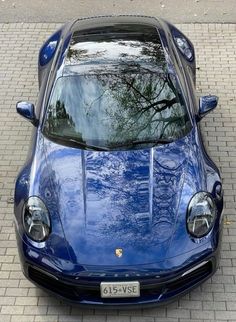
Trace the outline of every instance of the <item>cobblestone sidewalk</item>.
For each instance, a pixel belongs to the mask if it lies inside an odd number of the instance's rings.
[[[35,287],[23,277],[20,267],[16,247],[13,223],[13,207],[12,200],[15,177],[26,156],[28,143],[32,126],[16,115],[15,110],[15,101],[22,100],[36,101],[38,89],[37,80],[37,52],[43,41],[58,25],[54,24],[22,24],[0,24],[0,137],[0,321],[5,322],[12,321],[23,322],[29,321],[112,322],[150,322],[215,321],[236,321],[236,172],[236,25],[208,24],[182,25],[178,27],[189,35],[196,47],[198,72],[197,85],[199,93],[208,93],[217,94],[220,98],[220,107],[202,121],[205,141],[211,156],[220,167],[224,181],[225,201],[225,225],[223,241],[221,266],[216,275],[211,279],[198,288],[167,307],[130,311],[112,311],[82,310],[59,301]]]

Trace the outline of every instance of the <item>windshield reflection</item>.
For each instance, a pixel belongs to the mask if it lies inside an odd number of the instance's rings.
[[[154,72],[137,71],[138,66],[133,66],[136,72],[118,73],[99,73],[87,75],[68,76],[59,78],[54,89],[49,105],[44,129],[44,133],[51,139],[61,139],[63,143],[70,143],[70,139],[76,140],[84,144],[106,147],[110,149],[120,146],[124,146],[134,141],[152,141],[156,139],[168,139],[172,140],[177,139],[185,135],[189,130],[190,125],[186,109],[175,79],[172,74],[158,74]],[[129,66],[123,66],[126,70],[130,68]]]

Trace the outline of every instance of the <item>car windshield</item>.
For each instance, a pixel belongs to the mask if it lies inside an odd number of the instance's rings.
[[[143,72],[86,74],[60,77],[56,82],[49,101],[43,128],[43,133],[50,139],[66,145],[77,145],[82,148],[98,148],[108,150],[129,148],[133,146],[152,146],[156,144],[169,142],[185,136],[189,131],[191,126],[185,104],[175,78],[172,74],[147,71],[143,70]]]

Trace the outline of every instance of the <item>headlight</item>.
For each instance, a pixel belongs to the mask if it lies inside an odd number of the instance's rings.
[[[26,232],[29,237],[33,240],[39,242],[41,242],[47,239],[50,233],[51,227],[49,215],[48,211],[45,205],[41,199],[37,197],[29,197],[29,198],[26,202],[23,209],[23,225]]]
[[[200,238],[208,234],[214,224],[216,216],[216,206],[214,201],[209,193],[205,192],[199,192],[193,196],[188,206],[187,215],[187,228],[190,234],[195,237]]]

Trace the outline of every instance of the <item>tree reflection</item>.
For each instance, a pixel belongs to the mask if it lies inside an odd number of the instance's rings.
[[[49,132],[53,133],[53,132],[57,131],[58,132],[61,126],[63,130],[64,126],[65,128],[65,125],[69,127],[67,128],[73,128],[75,125],[71,116],[67,113],[64,102],[57,100],[55,105],[55,110],[53,105],[49,105],[48,112],[48,117],[49,121],[48,124],[49,128]]]
[[[169,139],[176,139],[181,137],[189,131],[188,117],[181,93],[178,87],[175,77],[166,71],[166,63],[161,45],[153,42],[125,41],[105,42],[108,47],[101,50],[90,47],[90,49],[78,48],[71,46],[68,51],[67,62],[71,65],[67,67],[69,76],[58,79],[49,106],[45,130],[49,134],[70,136],[75,139],[89,143],[111,148],[137,140],[151,140],[160,138]],[[110,42],[118,51],[115,62],[110,60]],[[126,58],[130,48],[134,49]],[[104,66],[103,60],[108,60]]]

